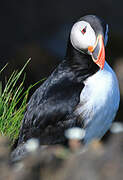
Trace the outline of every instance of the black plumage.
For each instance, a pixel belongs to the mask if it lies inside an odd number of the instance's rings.
[[[91,56],[86,53],[86,50],[84,53],[80,52],[73,47],[71,43],[69,37],[66,55],[64,59],[55,70],[51,75],[34,93],[30,99],[22,123],[18,140],[18,145],[24,142],[33,137],[39,138],[41,144],[50,144],[63,143],[65,139],[64,138],[64,130],[70,127],[77,126],[82,126],[82,121],[80,122],[78,117],[73,113],[79,103],[80,99],[80,94],[84,86],[83,81],[90,76],[99,70],[99,68],[92,60]],[[89,20],[90,22],[90,16]],[[85,19],[86,21],[86,16]],[[98,23],[98,18],[97,21]]]
[[[94,73],[99,69],[97,65],[92,61],[90,56],[83,54],[74,49],[69,40],[68,47],[65,59],[55,70],[51,75],[35,92],[32,96],[28,104],[26,113],[25,113],[20,132],[18,143],[19,144],[26,141],[32,137],[36,137],[40,139],[40,144],[49,144],[62,143],[64,140],[64,129],[74,126],[80,126],[76,116],[73,113],[75,109],[79,102],[80,94],[84,86],[83,81],[88,77]]]

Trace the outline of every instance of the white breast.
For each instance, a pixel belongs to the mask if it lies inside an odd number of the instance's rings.
[[[77,114],[82,118],[82,121],[84,118],[84,122],[86,133],[84,141],[87,143],[94,138],[101,138],[110,127],[113,120],[114,119],[119,106],[120,98],[119,87],[118,82],[116,76],[114,72],[108,64],[109,63],[105,62],[104,70],[100,70],[96,73],[90,77],[84,82],[85,86],[80,95],[80,103],[78,107],[75,112]]]

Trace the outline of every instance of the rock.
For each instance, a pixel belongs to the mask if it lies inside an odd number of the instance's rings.
[[[95,141],[87,147],[75,153],[71,153],[70,151],[63,147],[59,146],[50,146],[43,150],[39,149],[34,152],[36,153],[32,153],[27,157],[20,162],[23,163],[23,168],[21,168],[19,172],[14,173],[15,179],[22,180],[29,178],[30,180],[35,179],[52,180],[80,180],[78,179],[85,180],[116,180],[121,180],[123,176],[123,170],[122,172],[123,166],[123,140],[122,142],[123,137],[123,133],[119,133],[111,136],[106,144],[103,144],[100,142]],[[14,166],[16,167],[16,163]]]
[[[88,147],[83,147],[77,151],[73,153],[68,149],[64,147],[59,145],[49,146],[42,148],[41,146],[37,147],[34,151],[30,152],[22,159],[16,163],[10,163],[9,158],[9,151],[8,140],[4,137],[0,137],[0,180],[24,180],[28,179],[32,180],[36,179],[37,180],[80,180],[117,180],[121,180],[123,176],[123,133],[118,134],[114,134],[110,137],[106,143],[95,141],[91,143]]]

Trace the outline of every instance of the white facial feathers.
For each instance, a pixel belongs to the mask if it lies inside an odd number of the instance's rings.
[[[70,37],[71,42],[74,48],[80,51],[82,51],[88,49],[88,46],[94,46],[94,45],[96,41],[96,37],[95,33],[93,29],[90,25],[90,24],[84,21],[80,21],[76,23],[75,23],[72,28],[71,32]],[[83,35],[82,31],[86,26],[86,31]]]

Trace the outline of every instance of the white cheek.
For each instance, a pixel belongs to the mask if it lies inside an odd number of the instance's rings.
[[[89,24],[90,23],[85,22],[81,21],[83,22],[79,22],[75,24],[74,25],[71,31],[70,39],[72,44],[74,48],[80,50],[84,50],[88,48],[88,46],[94,46],[94,45],[96,41],[96,36],[94,31]],[[86,25],[87,26],[86,33],[83,35],[81,31],[83,26],[83,29]]]

